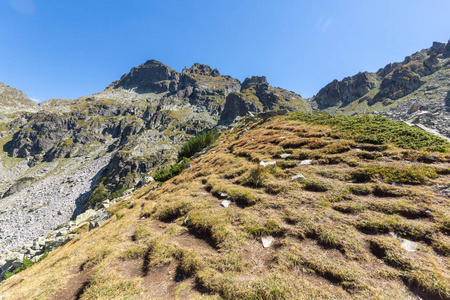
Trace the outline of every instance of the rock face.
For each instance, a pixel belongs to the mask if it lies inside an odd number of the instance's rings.
[[[297,94],[278,88],[271,87],[267,82],[266,77],[253,76],[253,77],[245,79],[241,86],[239,91],[233,92],[227,96],[225,105],[220,119],[218,124],[230,124],[236,117],[243,116],[249,113],[259,113],[268,110],[309,111],[310,109],[309,105]]]
[[[130,72],[122,76],[121,79],[112,83],[108,88],[121,88],[125,90],[133,91],[139,93],[147,93],[152,92],[163,93],[168,91],[172,92],[176,90],[179,77],[179,73],[171,68],[160,62],[155,60],[149,60],[137,67],[132,68]]]
[[[332,106],[339,105],[345,106],[368,93],[372,89],[376,87],[378,77],[374,74],[367,72],[359,73],[352,77],[345,77],[342,81],[334,80],[322,89],[319,92],[315,97],[315,99],[320,109]]]
[[[312,106],[333,113],[348,115],[363,113],[381,113],[390,118],[396,120],[405,121],[426,126],[437,131],[450,138],[450,121],[448,99],[450,91],[450,40],[448,44],[434,42],[431,48],[425,49],[405,58],[403,62],[389,64],[375,73],[364,72],[351,77],[345,78],[341,81],[335,80],[324,87],[310,101]]]
[[[152,180],[151,176],[156,169],[174,161],[178,147],[194,135],[217,126],[226,126],[251,112],[262,113],[271,110],[310,110],[309,104],[297,94],[269,86],[265,77],[254,77],[246,79],[243,83],[233,77],[220,75],[219,71],[206,65],[196,63],[192,67],[183,69],[181,73],[156,60],[149,60],[112,83],[102,92],[74,100],[54,99],[42,102],[38,105],[29,102],[25,96],[16,91],[15,97],[23,98],[24,105],[30,105],[36,112],[20,115],[8,123],[9,131],[5,133],[0,154],[0,193],[3,197],[0,202],[0,250],[6,251],[46,234],[60,224],[74,218],[85,209],[94,207],[107,198],[128,189],[146,184]]]

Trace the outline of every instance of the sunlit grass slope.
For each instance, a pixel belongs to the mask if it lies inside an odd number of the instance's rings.
[[[213,149],[190,162],[190,167],[155,190],[149,186],[141,188],[129,199],[121,201],[110,209],[115,215],[100,227],[81,235],[51,254],[44,260],[0,285],[0,294],[9,299],[361,299],[407,299],[420,297],[424,299],[448,299],[450,295],[450,163],[449,144],[421,132],[392,132],[379,138],[369,133],[380,129],[384,122],[374,117],[359,117],[362,123],[355,119],[330,120],[328,115],[292,115],[266,121],[249,122],[222,134]],[[262,246],[261,237],[272,236],[274,241],[267,249]],[[232,201],[228,208],[219,205],[225,198]],[[276,165],[258,166],[262,162],[276,161]],[[354,127],[345,127],[346,122],[355,122]],[[414,246],[411,251],[406,250],[405,244]],[[291,179],[300,173],[304,178]]]

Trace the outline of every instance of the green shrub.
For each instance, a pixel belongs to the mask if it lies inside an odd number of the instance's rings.
[[[87,202],[87,206],[90,207],[94,207],[99,203],[106,199],[110,194],[108,189],[101,183],[100,183],[96,185],[95,184],[93,191],[90,196]]]
[[[165,168],[158,171],[154,174],[153,178],[157,181],[162,182],[166,181],[179,174],[185,169],[185,164],[189,161],[187,160],[189,159],[185,158],[180,162],[172,165],[168,168]]]
[[[212,144],[217,140],[220,134],[214,130],[203,132],[203,133],[195,137],[191,138],[188,142],[183,145],[178,154],[178,161],[179,161],[185,158],[190,158],[196,153],[200,151],[204,148]]]
[[[450,143],[443,139],[426,132],[416,127],[412,127],[400,122],[393,121],[379,115],[375,116],[369,115],[360,115],[352,117],[347,117],[340,115],[331,115],[325,112],[305,113],[294,112],[289,118],[292,120],[302,121],[310,124],[327,125],[333,129],[333,132],[338,132],[344,135],[352,138],[357,142],[367,143],[380,145],[390,143],[402,148],[409,149],[422,149],[428,151],[450,152]]]
[[[30,267],[38,262],[42,261],[44,259],[48,256],[48,252],[46,249],[44,253],[37,261],[33,261],[30,259],[24,258],[21,266],[15,270],[11,272],[7,271],[6,272],[3,278],[3,280],[5,280],[18,273]]]
[[[122,193],[128,189],[128,187],[123,187],[125,188],[122,188],[118,190],[117,190],[112,193],[111,194],[109,198],[112,199],[118,198]]]

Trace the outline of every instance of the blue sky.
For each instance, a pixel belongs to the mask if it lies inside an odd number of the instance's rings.
[[[355,0],[302,1],[298,0],[243,0],[237,1],[153,0],[83,0],[73,1],[51,0],[1,0],[0,5],[0,81],[25,92],[29,97],[40,100],[52,98],[75,98],[101,91],[110,83],[126,72],[149,59],[157,59],[179,71],[196,62],[207,64],[225,74],[242,80],[251,75],[265,75],[271,85],[294,91],[305,97],[311,97],[330,81],[352,75],[362,71],[375,71],[391,62],[402,61],[404,57],[422,49],[430,47],[433,41],[447,42],[450,37],[450,0],[379,0],[375,1]]]

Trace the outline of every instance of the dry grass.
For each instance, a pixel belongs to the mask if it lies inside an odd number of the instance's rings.
[[[112,218],[100,227],[84,233],[51,254],[44,260],[0,285],[0,294],[9,299],[50,299],[66,292],[83,299],[305,299],[404,299],[420,297],[426,299],[445,299],[450,297],[449,247],[450,221],[449,197],[435,186],[450,182],[447,154],[399,149],[392,145],[361,144],[333,132],[325,125],[310,126],[302,122],[278,118],[265,123],[247,124],[221,135],[221,144],[214,150],[192,161],[192,167],[155,190],[145,186],[133,194],[131,207],[119,202],[111,209],[123,218]],[[401,238],[413,240],[419,245],[416,252],[408,252],[401,247]],[[277,160],[275,168],[257,168],[260,160]],[[272,235],[275,240],[269,248],[262,248],[261,237]],[[219,206],[225,197],[233,202],[226,208]],[[302,173],[306,180],[294,181],[290,177]],[[300,165],[303,159],[313,159],[312,165]],[[400,179],[402,186],[395,186],[391,183]],[[280,155],[284,153],[293,154],[283,160]],[[396,233],[400,238],[391,237],[390,232]]]

